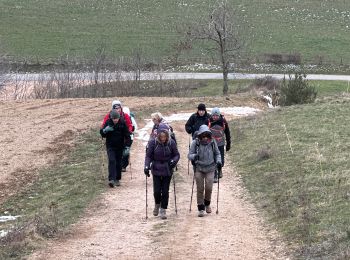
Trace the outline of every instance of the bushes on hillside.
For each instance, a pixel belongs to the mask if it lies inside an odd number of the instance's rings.
[[[306,78],[306,74],[298,72],[294,73],[294,78],[290,73],[288,81],[286,78],[283,79],[280,90],[280,95],[279,104],[282,106],[288,106],[292,105],[299,104],[311,103],[315,101],[317,95],[317,91],[316,91],[314,86],[310,85],[310,84]]]

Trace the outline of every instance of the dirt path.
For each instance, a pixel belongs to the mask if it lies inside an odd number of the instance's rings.
[[[180,147],[181,157],[179,169],[176,175],[178,212],[175,216],[173,191],[171,188],[168,215],[168,220],[164,221],[152,216],[153,201],[151,179],[148,179],[148,198],[149,204],[148,211],[149,219],[145,221],[145,178],[142,172],[144,157],[144,147],[140,140],[135,141],[132,151],[132,165],[133,179],[130,178],[130,169],[123,177],[121,186],[114,189],[108,189],[104,195],[96,202],[82,219],[72,228],[71,236],[51,242],[41,251],[35,253],[28,259],[165,259],[285,259],[283,246],[273,231],[265,229],[264,224],[256,210],[245,198],[245,191],[242,187],[239,177],[235,173],[229,160],[224,168],[224,177],[220,183],[219,215],[215,215],[216,205],[217,185],[213,193],[213,213],[202,218],[197,217],[195,194],[193,198],[192,212],[189,212],[189,208],[192,180],[192,169],[189,176],[187,172],[187,166],[186,153],[188,149],[188,136],[183,130],[183,122],[177,122],[174,126]]]

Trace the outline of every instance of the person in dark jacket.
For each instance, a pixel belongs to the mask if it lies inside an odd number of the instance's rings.
[[[112,188],[115,186],[120,186],[121,172],[121,163],[123,154],[126,150],[130,151],[131,140],[130,133],[127,126],[124,121],[120,118],[120,114],[115,110],[110,111],[110,118],[105,122],[100,130],[100,133],[103,138],[106,138],[106,147],[108,158],[108,168],[109,174],[108,178],[109,182],[109,186]]]
[[[192,114],[188,120],[185,125],[185,129],[188,134],[191,134],[193,139],[195,138],[194,134],[195,136],[196,131],[198,131],[200,126],[203,125],[209,125],[209,119],[210,115],[207,112],[205,104],[200,103],[197,108],[198,109],[196,113]]]
[[[214,173],[216,168],[220,170],[221,168],[221,157],[220,152],[216,143],[215,139],[212,138],[212,134],[207,125],[201,125],[198,131],[196,139],[192,141],[188,155],[188,159],[192,161],[194,166],[194,176],[196,181],[197,191],[197,196],[198,216],[203,218],[204,214],[204,209],[208,214],[212,212],[210,204],[213,186]]]
[[[209,125],[209,129],[210,129],[212,133],[212,137],[215,139],[221,154],[222,168],[224,165],[224,161],[225,145],[226,143],[226,152],[230,150],[231,146],[231,139],[229,126],[224,116],[220,114],[220,109],[216,107],[212,109],[211,114]],[[218,171],[216,169],[214,177],[214,183],[218,183],[218,178],[222,178],[222,170],[218,175]]]
[[[157,132],[157,137],[154,139],[151,138],[148,142],[146,152],[144,167],[144,172],[147,177],[150,177],[150,169],[153,176],[153,189],[154,193],[155,207],[153,211],[153,215],[157,217],[159,213],[162,219],[167,219],[166,210],[168,205],[169,197],[169,188],[173,172],[173,170],[180,159],[180,155],[178,151],[177,146],[174,140],[170,137],[170,133],[168,125],[160,123]]]

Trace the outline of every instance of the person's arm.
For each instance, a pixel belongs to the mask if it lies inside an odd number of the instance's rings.
[[[171,140],[172,156],[171,161],[173,161],[175,165],[177,164],[180,158],[180,154],[178,150],[177,146],[174,140]]]
[[[220,165],[222,161],[221,158],[221,154],[217,144],[215,140],[215,139],[213,140],[214,144],[214,152],[213,150],[214,154],[215,160],[216,163],[220,163]]]
[[[229,151],[231,147],[231,138],[229,126],[225,118],[223,118],[225,129],[226,145],[226,151]]]
[[[188,120],[185,125],[185,129],[188,134],[193,134],[193,129],[194,119],[195,115],[193,113]]]
[[[130,117],[128,114],[124,113],[124,120],[127,126],[130,133],[134,132],[133,131],[133,129]]]
[[[124,145],[125,147],[129,147],[130,149],[131,143],[131,138],[130,134],[131,135],[126,125],[124,125],[123,129],[124,141]]]
[[[105,127],[105,125],[108,120],[110,116],[110,113],[109,113],[107,114],[106,114],[104,118],[100,128],[101,128],[101,129]]]
[[[149,140],[147,145],[146,148],[145,160],[144,167],[149,169],[152,161],[153,161],[154,142],[156,141],[153,140]]]
[[[197,152],[199,151],[196,151],[196,140],[193,140],[190,146],[189,152],[188,154],[188,158],[190,161],[194,161],[198,160],[198,157]]]

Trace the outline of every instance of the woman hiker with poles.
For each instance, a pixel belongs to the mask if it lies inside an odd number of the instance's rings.
[[[212,134],[210,130],[207,125],[201,125],[197,133],[197,137],[191,142],[190,150],[188,155],[188,159],[192,161],[194,165],[195,172],[194,173],[194,177],[196,181],[197,191],[197,195],[198,217],[204,217],[204,210],[208,214],[212,212],[210,205],[213,186],[214,174],[216,167],[220,171],[222,166],[221,161],[221,157],[220,152],[216,143],[215,139],[212,138]]]
[[[148,142],[146,149],[146,152],[144,168],[144,172],[147,177],[150,177],[150,170],[153,176],[153,190],[154,194],[155,206],[153,211],[153,215],[156,216],[160,215],[161,219],[167,219],[166,210],[168,205],[169,197],[169,188],[173,172],[173,170],[180,159],[180,155],[178,151],[176,143],[170,136],[170,127],[166,124],[160,123],[157,130],[157,135],[155,139],[151,138]]]

